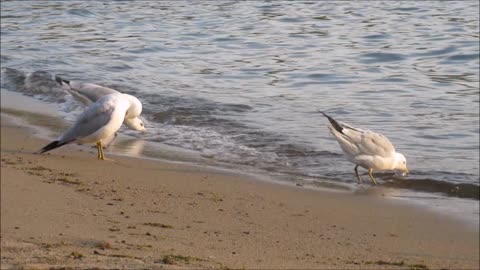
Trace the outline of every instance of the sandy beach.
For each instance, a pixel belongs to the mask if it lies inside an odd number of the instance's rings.
[[[3,112],[1,120],[1,269],[145,269],[195,268],[342,269],[479,269],[479,231],[446,216],[408,205],[395,203],[383,197],[381,188],[367,194],[321,191],[264,182],[244,175],[187,164],[115,156],[108,151],[109,162],[96,160],[95,149],[85,146],[66,146],[43,155],[33,154],[49,141],[35,135],[35,130]],[[39,116],[38,121],[48,123],[48,118]]]

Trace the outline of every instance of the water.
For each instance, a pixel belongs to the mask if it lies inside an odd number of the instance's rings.
[[[1,1],[1,65],[27,74],[37,71],[53,73],[68,79],[101,84],[138,96],[142,100],[149,133],[143,137],[129,130],[125,133],[145,140],[192,151],[210,160],[268,172],[281,180],[305,182],[318,185],[335,183],[355,187],[353,165],[347,162],[326,128],[328,123],[316,110],[325,110],[340,121],[384,133],[407,158],[411,175],[404,179],[389,173],[379,173],[377,178],[391,187],[472,199],[473,204],[479,203],[479,1],[442,2],[438,1],[333,2],[225,1],[127,1],[93,2]],[[66,113],[80,108],[68,97],[35,84],[15,89],[55,103]],[[2,86],[12,89],[12,71],[3,71]]]

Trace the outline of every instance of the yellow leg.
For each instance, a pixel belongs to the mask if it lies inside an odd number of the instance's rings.
[[[358,172],[357,168],[358,170],[358,164],[354,169],[355,170],[355,174],[359,183],[361,184],[362,182],[362,180],[358,173]]]
[[[103,152],[103,148],[101,142],[102,141],[100,141],[96,143],[98,154],[97,158],[101,160],[105,160],[104,154]]]
[[[100,151],[101,147],[101,143],[99,142],[96,143],[97,151],[97,158],[100,159],[101,159],[101,153]]]
[[[100,140],[99,144],[100,143],[101,156],[101,160],[105,160],[105,158],[102,145]]]
[[[370,168],[368,174],[370,178],[373,182],[376,186],[378,184],[374,177],[373,176],[373,170],[371,169]]]

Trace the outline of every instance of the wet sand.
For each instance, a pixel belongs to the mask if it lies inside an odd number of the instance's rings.
[[[115,156],[107,150],[108,161],[96,161],[96,150],[90,147],[66,146],[42,155],[32,154],[49,141],[31,134],[37,132],[22,122],[16,121],[3,111],[1,121],[1,269],[92,268],[96,269],[175,268],[240,268],[391,269],[479,269],[479,231],[446,216],[412,206],[395,203],[382,197],[382,188],[366,194],[321,191],[264,182],[243,175],[186,164]]]

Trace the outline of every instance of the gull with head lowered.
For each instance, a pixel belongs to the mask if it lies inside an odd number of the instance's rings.
[[[120,92],[111,88],[106,87],[98,85],[91,83],[83,83],[74,81],[70,81],[63,79],[56,75],[55,78],[56,82],[62,86],[62,88],[72,95],[75,99],[79,101],[86,106],[87,106],[95,102],[102,97],[114,93],[120,93]],[[142,105],[137,98],[127,94],[124,94],[129,98],[131,105],[127,111],[125,116],[124,123],[129,128],[134,130],[145,131],[145,126],[142,120],[138,117],[141,113],[142,109]],[[111,141],[115,135],[114,133],[111,139],[107,139],[106,141]]]
[[[354,169],[357,179],[361,184],[362,181],[358,173],[358,165],[368,170],[368,174],[374,185],[378,184],[372,174],[374,170],[401,170],[405,175],[409,173],[406,163],[406,158],[400,153],[396,152],[392,143],[384,135],[369,130],[365,130],[353,127],[344,123],[338,122],[323,112],[319,111],[328,119],[331,125],[328,128],[339,144],[348,160],[356,165]]]
[[[124,121],[128,110],[132,107],[131,103],[136,98],[126,94],[118,93],[114,93],[103,96],[94,103],[89,106],[78,118],[72,127],[67,130],[56,140],[47,145],[40,150],[40,154],[70,143],[96,143],[98,154],[97,158],[103,160],[105,159],[102,147],[102,141],[112,136],[121,126]],[[133,118],[139,116],[132,113]],[[141,103],[137,99],[135,102]],[[138,130],[142,130],[140,126]]]

